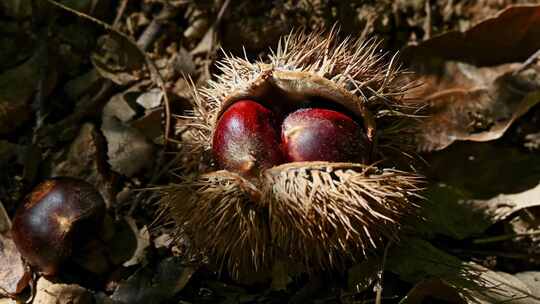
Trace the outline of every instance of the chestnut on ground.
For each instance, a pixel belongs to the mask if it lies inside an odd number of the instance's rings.
[[[22,256],[36,271],[45,275],[55,275],[58,271],[61,264],[69,257],[76,246],[82,245],[90,238],[97,234],[102,225],[106,207],[103,199],[99,193],[90,183],[77,179],[64,177],[46,180],[37,186],[25,199],[16,212],[13,222],[12,235],[15,243]]]

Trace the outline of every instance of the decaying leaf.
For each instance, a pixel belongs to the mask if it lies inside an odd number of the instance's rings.
[[[526,271],[524,272],[520,272],[515,274],[514,276],[518,279],[522,281],[531,291],[535,296],[540,297],[540,272],[536,271]]]
[[[3,293],[8,293],[12,295],[19,293],[28,285],[31,277],[30,273],[23,263],[22,258],[12,239],[6,236],[6,234],[0,234],[0,295]]]
[[[148,266],[139,270],[135,274],[119,285],[111,297],[114,300],[123,303],[135,304],[160,303],[170,298],[178,292],[182,290],[189,281],[195,270],[184,265],[180,258],[172,257],[164,260],[155,267]]]
[[[135,128],[132,127],[128,124],[137,116],[137,110],[127,101],[133,96],[140,96],[139,87],[140,86],[136,85],[121,93],[114,96],[103,109],[101,130],[107,141],[107,149],[108,161],[111,166],[112,170],[127,176],[131,177],[142,169],[151,167],[153,163],[155,149],[152,143],[146,138],[144,134]]]
[[[444,283],[441,279],[437,278],[428,278],[417,283],[409,292],[400,302],[400,304],[407,304],[424,303],[423,301],[428,297],[432,299],[443,300],[447,303],[466,304],[466,301],[460,297],[459,293],[453,288]]]
[[[418,145],[420,151],[442,150],[456,140],[485,141],[497,139],[509,128],[512,123],[540,101],[540,68],[527,62],[528,69],[513,63],[523,63],[540,48],[540,44],[537,38],[540,33],[540,6],[536,5],[511,6],[497,15],[480,23],[464,32],[452,31],[429,39],[416,46],[408,46],[402,53],[403,57],[423,79],[426,84],[423,89],[414,93],[412,97],[420,98],[427,101],[429,117],[424,122]]]
[[[31,112],[29,106],[29,101],[35,92],[40,73],[41,60],[46,60],[41,52],[36,52],[32,57],[20,65],[12,69],[6,71],[0,74],[0,134],[2,134],[10,132],[30,118]],[[49,76],[45,94],[48,94],[53,87],[56,80],[57,73],[52,70]]]
[[[56,284],[49,281],[42,276],[37,283],[36,293],[33,304],[90,304],[95,303],[91,292],[80,286],[75,284]]]
[[[460,76],[477,85],[466,87],[459,84],[459,74],[453,83],[435,85],[431,82],[428,90],[435,93],[417,96],[426,100],[429,113],[429,117],[422,121],[421,133],[419,137],[419,150],[425,151],[440,150],[445,148],[456,140],[483,141],[494,140],[502,136],[512,123],[540,101],[540,68],[520,71],[514,66],[505,65],[507,71],[503,73],[499,70],[490,74],[483,73],[470,65]],[[452,63],[445,66],[447,73],[456,69],[451,69]],[[492,76],[499,74],[491,81]]]
[[[115,118],[111,118],[103,121],[102,128],[102,132],[107,140],[109,163],[114,171],[130,177],[140,171],[141,169],[151,167],[153,164],[154,155],[153,157],[154,147],[137,129],[127,127]]]
[[[129,217],[125,219],[135,236],[136,234],[137,242],[137,246],[130,259],[124,262],[123,265],[125,267],[136,265],[140,263],[145,259],[146,255],[146,250],[150,245],[150,236],[147,226],[144,227],[139,230],[136,225],[135,220]]]
[[[382,260],[378,257],[372,257],[352,267],[348,271],[348,280],[347,285],[349,290],[353,290],[358,293],[367,290],[377,279],[380,270],[382,266]]]
[[[450,31],[425,41],[416,46],[411,46],[404,50],[403,55],[407,60],[413,61],[420,60],[426,62],[435,57],[447,60],[456,60],[475,64],[480,66],[489,65],[494,65],[511,62],[521,62],[540,48],[540,5],[522,5],[509,7],[493,17],[481,22],[464,32]]]
[[[11,227],[11,222],[9,217],[1,201],[0,202],[0,233],[4,233],[8,231]]]
[[[103,137],[98,132],[93,124],[89,123],[85,123],[81,127],[77,136],[70,146],[63,161],[59,162],[52,170],[54,176],[70,176],[82,178],[96,186],[104,197],[106,202],[110,203],[110,199],[108,194],[105,190],[108,182],[107,180],[106,149]]]
[[[533,150],[537,150],[540,149],[540,131],[539,133],[535,133],[529,134],[525,137],[526,142],[524,146],[529,149]]]
[[[491,142],[477,143],[467,142],[459,142],[442,151],[435,152],[430,155],[426,156],[426,161],[430,164],[425,174],[433,180],[438,181],[431,183],[424,195],[426,199],[426,207],[422,209],[423,215],[427,220],[416,225],[417,229],[429,236],[440,234],[458,239],[479,235],[495,223],[506,219],[519,210],[534,207],[540,205],[540,159],[536,154]],[[459,166],[455,164],[464,164]]]
[[[387,261],[387,269],[399,275],[403,280],[414,283],[429,279],[439,279],[445,284],[455,289],[467,303],[487,304],[492,303],[500,303],[529,304],[540,303],[540,298],[534,295],[532,291],[522,282],[510,274],[492,271],[475,263],[462,261],[436,248],[427,242],[419,239],[407,239],[402,242],[400,246],[391,251]]]
[[[118,35],[110,35],[101,37],[100,41],[101,49],[91,57],[93,65],[102,77],[109,79],[119,85],[126,85],[134,82],[140,80],[143,67],[144,67],[144,59],[141,54],[133,44],[125,38]]]

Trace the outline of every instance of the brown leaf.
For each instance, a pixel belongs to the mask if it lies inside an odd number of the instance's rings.
[[[387,262],[387,269],[399,275],[401,279],[413,283],[436,278],[446,285],[453,287],[462,298],[468,303],[484,304],[495,303],[536,304],[540,303],[540,298],[534,295],[530,288],[515,277],[507,273],[492,271],[475,263],[463,261],[438,249],[427,242],[419,239],[406,239],[401,242],[400,246],[391,250]]]
[[[0,233],[4,233],[8,231],[11,227],[11,222],[9,217],[1,201],[0,202]]]
[[[126,176],[131,177],[142,169],[152,167],[154,159],[154,146],[147,140],[145,136],[135,129],[127,126],[123,124],[115,118],[104,119],[101,129],[107,141],[108,149],[108,161],[113,170]]]
[[[93,65],[102,77],[109,79],[115,83],[121,85],[126,85],[134,82],[140,79],[143,67],[144,67],[144,59],[135,45],[123,37],[116,35],[108,35],[100,38],[99,42],[101,46],[101,50],[93,54],[91,58]]]
[[[139,270],[132,276],[120,284],[111,297],[113,300],[125,303],[135,304],[142,303],[160,303],[170,298],[183,289],[188,282],[196,269],[190,267],[186,267],[181,259],[177,257],[172,257],[164,260],[156,267],[152,267],[148,266]]]
[[[512,6],[502,11],[497,15],[482,22],[464,32],[456,31],[450,31],[425,41],[418,45],[407,47],[402,54],[407,61],[415,61],[420,60],[426,62],[431,58],[436,57],[446,60],[457,60],[472,63],[480,66],[493,65],[510,62],[523,61],[540,48],[540,5],[524,5],[522,6]]]
[[[89,291],[78,285],[72,284],[55,284],[42,277],[37,282],[36,294],[34,299],[33,304],[90,304],[94,303],[93,296]]]
[[[85,123],[80,129],[76,139],[71,143],[64,160],[60,162],[52,169],[52,176],[72,176],[81,178],[95,185],[96,187],[104,197],[109,204],[110,198],[108,192],[108,169],[106,163],[106,148],[103,137],[99,133],[95,126],[90,123]]]
[[[33,56],[22,64],[12,69],[6,71],[0,74],[0,134],[7,133],[20,125],[30,118],[31,113],[29,107],[29,101],[35,92],[39,79],[41,62],[44,58],[40,52],[36,52]],[[45,94],[47,94],[54,85],[56,78],[56,73],[51,73]]]
[[[495,78],[492,83],[469,88],[454,87],[423,97],[427,101],[429,117],[422,121],[422,132],[419,136],[419,145],[418,149],[423,151],[440,150],[445,148],[456,140],[483,141],[495,140],[502,136],[512,123],[540,101],[540,69],[530,69],[516,73],[509,71]],[[433,85],[428,91],[440,90],[441,86]],[[488,83],[490,79],[482,79],[476,82]],[[469,70],[475,70],[472,66]]]
[[[30,280],[31,276],[30,272],[26,271],[26,267],[23,263],[22,258],[12,239],[8,237],[4,234],[0,234],[0,292],[6,292],[12,295],[19,293],[27,286]]]
[[[134,219],[130,217],[126,217],[125,219],[127,223],[131,229],[133,234],[136,235],[137,243],[136,249],[134,250],[133,254],[130,259],[124,262],[123,265],[125,267],[136,265],[142,262],[146,257],[146,250],[150,245],[150,234],[147,227],[145,226],[139,230],[137,227]]]
[[[424,299],[428,297],[443,300],[448,303],[465,304],[466,302],[460,296],[456,289],[450,286],[438,278],[429,278],[418,283],[411,289],[407,295],[405,300],[401,302],[402,304],[415,303],[423,303]]]

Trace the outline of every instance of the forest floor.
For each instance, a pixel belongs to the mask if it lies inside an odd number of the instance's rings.
[[[56,1],[1,0],[0,13],[0,304],[24,302],[37,303],[476,303],[540,303],[540,96],[540,4],[536,1],[502,0],[295,1],[165,0],[70,0]],[[183,116],[192,111],[193,87],[201,87],[220,72],[214,63],[228,54],[252,60],[263,59],[275,49],[281,38],[295,30],[326,33],[339,27],[338,37],[379,38],[381,51],[398,55],[399,62],[422,84],[405,96],[421,100],[430,114],[423,117],[418,137],[414,169],[426,178],[421,203],[422,221],[414,224],[400,239],[364,261],[350,264],[345,271],[310,275],[286,269],[269,274],[265,281],[236,278],[215,267],[204,257],[187,256],[190,242],[173,223],[160,221],[160,187],[179,182],[182,140],[178,134]],[[106,202],[106,227],[87,232],[101,237],[100,246],[84,248],[85,254],[69,258],[55,275],[43,276],[24,262],[10,235],[15,214],[34,187],[50,177],[69,176],[87,181],[98,190]]]

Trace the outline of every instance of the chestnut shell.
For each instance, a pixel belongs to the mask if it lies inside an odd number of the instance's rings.
[[[82,244],[89,239],[95,237],[102,225],[106,207],[104,200],[99,193],[91,184],[75,178],[61,177],[47,180],[38,185],[24,200],[17,210],[13,221],[12,236],[17,247],[24,259],[32,266],[34,270],[45,275],[53,275],[57,273],[61,264],[67,259],[78,244]]]

